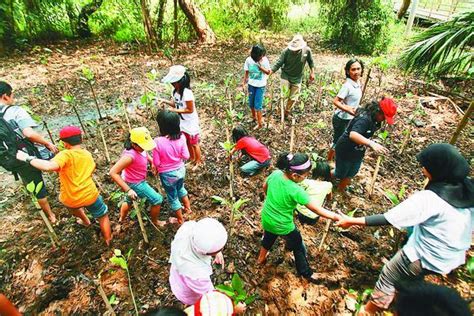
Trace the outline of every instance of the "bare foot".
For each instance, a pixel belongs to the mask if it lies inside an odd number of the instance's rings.
[[[170,217],[169,219],[169,223],[173,224],[177,224],[178,223],[178,219],[174,217]]]
[[[259,125],[257,125],[252,129],[255,130],[260,129],[263,127]]]
[[[192,210],[190,208],[184,207],[183,206],[183,210],[184,214],[188,214],[192,213]]]
[[[57,221],[57,220],[54,214],[52,214],[48,216],[49,220],[50,220],[51,224],[55,224]]]
[[[76,221],[79,225],[86,226],[86,227],[90,225],[91,224],[90,221],[88,223],[83,221],[83,220],[78,218]]]
[[[166,221],[162,221],[158,220],[158,221],[152,223],[157,227],[162,227],[166,225]]]
[[[192,168],[192,169],[190,170],[195,171],[201,167],[202,163],[196,163]]]

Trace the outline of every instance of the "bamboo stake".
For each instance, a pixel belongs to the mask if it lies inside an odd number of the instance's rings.
[[[407,144],[409,139],[410,139],[411,131],[411,126],[407,131],[403,140],[401,147],[399,151],[399,155],[401,155],[403,153],[405,148]]]
[[[105,304],[109,314],[113,316],[115,316],[116,315],[112,307],[102,286],[99,279],[99,281],[97,281],[98,289],[99,293]]]
[[[377,160],[376,165],[369,189],[369,196],[371,196],[373,192],[375,185],[376,180],[380,167],[383,157],[384,156],[378,156]]]
[[[293,153],[294,147],[294,142],[295,126],[295,118],[293,118],[292,121],[291,126],[290,143],[290,153]]]
[[[88,134],[82,121],[80,116],[74,103],[72,101],[71,105],[77,117],[82,129],[84,132],[85,140],[88,136]]]
[[[103,118],[101,114],[100,109],[97,98],[95,91],[91,82],[89,81],[87,81],[90,87],[92,93],[96,108],[98,112],[99,116],[99,120],[102,120]]]
[[[39,213],[47,228],[48,234],[53,244],[57,246],[61,246],[60,245],[59,239],[54,230],[49,220],[45,214],[43,210],[38,210]]]
[[[274,92],[274,87],[271,86],[270,102],[269,103],[270,107],[268,111],[267,112],[266,123],[266,127],[268,130],[270,123],[270,118],[272,117],[273,111]]]
[[[449,142],[449,143],[453,145],[455,144],[457,140],[459,135],[469,120],[471,116],[474,111],[474,101],[471,101],[469,107],[464,114],[463,118],[462,119],[458,125],[456,129]]]
[[[284,103],[283,96],[280,97],[280,102],[281,118],[281,123],[283,127],[284,125],[285,116],[284,109]]]
[[[364,85],[361,98],[359,103],[362,104],[362,101],[365,95],[367,87],[371,78],[370,76],[372,68],[371,67],[368,71],[365,83],[364,84]]]
[[[47,131],[48,134],[50,138],[52,143],[55,144],[55,142],[52,136],[52,134],[46,122],[47,121],[42,120],[44,121],[42,121],[44,126]]]
[[[131,126],[127,111],[127,109],[125,103],[126,102],[122,102],[122,106],[124,111],[124,113],[126,120],[129,130],[133,129],[131,127]]]
[[[110,163],[111,160],[110,157],[107,145],[103,132],[101,125],[99,121],[100,120],[96,120],[97,125],[99,130],[99,133],[101,137],[102,142],[104,146],[106,158],[106,162],[109,163]]]
[[[92,175],[93,180],[96,184],[99,189],[100,192],[104,193],[106,192],[102,186],[98,179],[95,175]]]
[[[140,227],[144,240],[148,245],[149,242],[148,237],[146,232],[141,214],[141,212],[138,204],[137,201],[133,201],[133,206],[136,212]]]
[[[332,221],[330,220],[326,220],[326,224],[322,239],[318,248],[318,251],[321,251],[326,240],[330,227],[332,223]]]

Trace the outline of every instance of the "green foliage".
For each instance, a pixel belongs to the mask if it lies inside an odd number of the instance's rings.
[[[234,219],[238,220],[239,219],[243,216],[243,212],[241,211],[240,210],[243,205],[249,201],[251,200],[249,199],[240,199],[234,202],[231,201],[226,199],[219,196],[211,196],[212,200],[222,205],[228,206],[231,210],[233,214]]]
[[[466,268],[471,277],[473,277],[474,279],[474,257],[469,257],[469,259],[468,259],[466,264]]]
[[[237,273],[234,273],[230,284],[220,284],[216,286],[216,289],[230,297],[234,302],[234,304],[239,304],[237,303],[243,302],[248,305],[254,302],[257,297],[258,296],[254,294],[250,295],[245,291],[245,285],[243,281]]]
[[[234,146],[235,145],[230,142],[226,141],[227,142],[219,142],[220,146],[228,153],[233,149]]]
[[[408,72],[419,74],[429,77],[437,77],[449,75],[461,76],[471,78],[474,76],[473,59],[474,54],[472,48],[474,45],[474,10],[471,11],[460,14],[448,21],[438,23],[421,33],[415,36],[400,57],[399,62],[400,66]]]
[[[356,297],[356,303],[355,305],[356,309],[356,313],[354,314],[357,314],[363,305],[363,302],[372,294],[373,290],[371,289],[366,289],[361,293],[353,289],[349,289],[348,293]]]
[[[320,12],[320,17],[324,26],[323,31],[323,35],[326,40],[347,52],[372,55],[387,51],[390,40],[390,27],[393,23],[394,19],[391,7],[381,0],[344,0],[324,1],[320,0],[321,9]]]
[[[42,181],[36,184],[35,185],[34,181],[32,181],[26,185],[26,189],[30,196],[35,208],[40,209],[40,206],[38,202],[37,195],[43,187],[43,185],[44,185]]]
[[[398,205],[404,197],[406,192],[406,185],[402,185],[398,193],[396,194],[394,193],[390,190],[385,190],[385,194],[389,200],[393,203],[394,206]]]

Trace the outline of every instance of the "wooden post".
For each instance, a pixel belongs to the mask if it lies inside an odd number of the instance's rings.
[[[369,196],[371,196],[373,192],[375,185],[376,180],[380,167],[383,157],[384,156],[378,156],[377,160],[376,165],[369,189]]]
[[[449,142],[449,143],[453,145],[455,144],[457,140],[459,135],[469,120],[471,116],[474,111],[474,101],[471,101],[469,107],[465,113],[462,119],[458,125],[456,129]]]
[[[415,16],[416,16],[416,12],[418,5],[419,0],[413,0],[412,3],[406,29],[405,34],[408,35],[410,34],[413,24]]]
[[[48,234],[53,244],[53,245],[60,246],[60,244],[59,239],[54,230],[49,220],[42,209],[38,210],[38,211],[47,228]]]
[[[45,128],[46,129],[48,134],[50,138],[52,143],[55,144],[55,142],[52,136],[52,134],[46,122],[46,121],[43,120],[43,124]]]
[[[137,201],[133,201],[133,206],[136,212],[139,223],[140,228],[145,242],[148,244],[149,242],[148,237],[146,232],[141,214],[141,212]]]
[[[292,121],[291,125],[290,142],[290,153],[293,153],[294,147],[294,142],[295,126],[295,118],[293,118]]]
[[[405,148],[407,144],[409,139],[410,139],[411,131],[411,126],[407,131],[406,129],[406,133],[401,146],[399,151],[399,155],[401,155],[404,151]]]
[[[122,106],[123,106],[124,113],[126,120],[129,130],[130,131],[132,129],[131,126],[127,111],[127,108],[125,102],[122,102]]]
[[[318,251],[321,251],[322,249],[328,234],[330,227],[332,223],[332,221],[328,219],[326,220],[326,224],[322,239],[318,248]]]
[[[370,78],[372,68],[369,68],[366,79],[364,85],[362,93],[361,99],[359,103],[362,104],[362,101],[365,95],[368,84],[371,78],[371,76]]]
[[[102,120],[103,118],[101,114],[100,109],[95,91],[93,87],[93,84],[89,81],[87,81],[90,87],[91,91],[93,95],[94,102],[99,115],[99,120]]]
[[[82,129],[84,133],[84,138],[87,138],[88,136],[87,130],[86,130],[84,125],[78,112],[76,107],[74,103],[71,103],[71,105],[77,117]]]
[[[99,293],[105,304],[108,311],[109,315],[115,316],[116,315],[112,307],[102,286],[101,285],[100,280],[97,281],[98,289]]]
[[[110,157],[107,145],[103,132],[101,125],[98,119],[96,121],[98,128],[101,139],[104,147],[106,158],[107,163],[110,163],[111,160]]]

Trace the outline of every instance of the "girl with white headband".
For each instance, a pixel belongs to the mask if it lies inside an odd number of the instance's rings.
[[[294,223],[293,215],[297,204],[304,205],[310,210],[321,216],[334,220],[339,220],[340,216],[333,212],[320,207],[317,203],[310,198],[308,194],[298,183],[304,180],[309,174],[311,170],[311,162],[308,155],[299,153],[293,154],[284,153],[279,156],[277,163],[277,167],[281,170],[274,171],[267,179],[264,185],[264,190],[266,195],[261,218],[264,233],[257,263],[264,264],[269,251],[278,237],[281,236],[286,239],[289,248],[293,250],[297,272],[310,281],[315,281],[316,278],[308,263],[306,251],[301,235]]]

